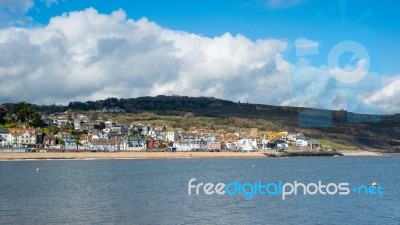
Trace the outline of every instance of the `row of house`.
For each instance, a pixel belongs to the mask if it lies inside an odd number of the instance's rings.
[[[219,151],[223,150],[249,152],[254,150],[273,149],[284,150],[288,148],[288,141],[281,139],[272,141],[264,139],[252,139],[242,138],[234,142],[224,142],[218,141],[216,137],[208,134],[201,136],[188,135],[177,131],[161,132],[157,133],[152,131],[148,125],[146,133],[149,137],[145,140],[144,136],[140,135],[127,136],[127,133],[121,131],[122,126],[114,126],[107,124],[107,128],[100,130],[96,130],[90,135],[82,135],[78,142],[70,134],[45,135],[42,139],[41,143],[36,130],[32,128],[0,128],[0,147],[35,147],[40,144],[46,148],[61,148],[69,150],[76,149],[86,150],[115,151],[127,150],[134,151],[142,151],[150,149],[156,149],[165,148],[164,144],[153,137],[162,136],[166,142],[170,143],[175,151]],[[298,147],[308,147],[312,149],[317,149],[321,147],[319,142],[315,140],[305,140],[298,136],[294,143]],[[61,144],[58,140],[62,140]]]
[[[59,126],[61,128],[68,125],[68,129],[73,129],[72,134],[62,134],[39,136],[36,130],[31,128],[4,128],[0,129],[0,147],[28,147],[34,145],[40,145],[46,148],[54,148],[92,150],[117,151],[124,150],[141,151],[151,149],[165,149],[167,145],[171,147],[176,151],[222,151],[222,150],[247,152],[255,150],[272,149],[284,150],[288,148],[289,142],[298,147],[307,147],[316,148],[317,144],[307,140],[300,134],[284,132],[263,131],[259,132],[256,128],[251,129],[245,132],[240,131],[233,133],[229,133],[223,130],[213,131],[211,132],[205,129],[197,129],[186,131],[181,129],[169,130],[164,127],[154,128],[148,125],[136,124],[118,124],[114,121],[104,121],[100,119],[91,120],[85,115],[66,112],[65,113],[52,115],[41,118],[46,124]]]
[[[31,128],[0,128],[0,147],[36,147],[37,143],[37,132],[35,129]]]
[[[289,143],[292,143],[292,145],[301,149],[306,149],[317,150],[321,148],[321,143],[317,140],[314,139],[310,140],[305,140],[304,137],[299,136],[297,139],[278,139],[272,140],[253,138],[255,139],[244,138],[234,141],[223,142],[212,139],[211,141],[206,138],[202,139],[188,139],[178,140],[173,143],[173,150],[176,151],[219,151],[223,150],[247,152],[252,151],[272,149],[275,150],[283,151],[289,148]]]
[[[147,146],[154,147],[157,145],[149,143],[144,138],[140,136],[117,138],[109,138],[111,139],[103,138],[91,138],[87,135],[82,135],[81,139],[76,139],[71,136],[72,135],[60,133],[56,135],[45,135],[43,139],[43,148],[55,149],[76,150],[84,150],[107,151],[119,151],[123,150],[138,151],[142,151],[147,150]]]

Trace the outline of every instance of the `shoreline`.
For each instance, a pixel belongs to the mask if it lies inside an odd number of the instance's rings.
[[[56,152],[34,153],[17,153],[0,153],[0,160],[45,160],[47,159],[72,160],[105,159],[173,159],[186,158],[201,159],[224,158],[269,158],[264,152],[251,152],[247,153],[241,152]],[[355,151],[337,151],[345,157],[361,157],[382,156],[386,155],[384,153],[359,150]],[[309,155],[311,156],[298,155],[305,157],[319,157],[317,156]],[[276,157],[280,157],[278,154]]]
[[[263,153],[255,152],[251,153],[229,152],[47,152],[45,153],[0,153],[0,160],[7,160],[30,159],[165,159],[188,158],[196,158],[200,159],[205,158],[267,158]]]

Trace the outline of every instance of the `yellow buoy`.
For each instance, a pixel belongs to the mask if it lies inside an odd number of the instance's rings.
[[[373,186],[378,186],[378,183],[377,182],[373,182],[372,185]]]
[[[36,168],[35,170],[37,173],[41,171],[40,168]]]

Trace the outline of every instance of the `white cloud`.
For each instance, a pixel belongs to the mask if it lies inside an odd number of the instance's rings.
[[[0,27],[4,27],[18,25],[22,25],[30,21],[31,19],[25,15],[28,10],[34,6],[34,1],[32,0],[0,0]]]
[[[364,101],[366,98],[382,88],[382,79],[377,73],[367,72],[363,78],[357,82],[351,83],[343,82],[337,79],[326,66],[316,67],[311,66],[302,59],[298,65],[291,65],[290,73],[291,89],[292,97],[282,102],[282,105],[307,107],[312,108],[329,109],[333,109],[337,110],[341,109],[345,109],[352,112],[369,113],[378,113],[385,112],[376,103]]]
[[[25,12],[31,8],[34,4],[33,0],[0,0],[0,7],[8,8],[9,10],[16,11],[20,11]]]
[[[47,7],[51,7],[52,4],[58,4],[58,0],[40,0],[40,1],[45,3]]]
[[[379,107],[381,111],[387,114],[398,113],[400,112],[400,105],[398,104],[399,100],[400,92],[400,76],[396,76],[392,77],[388,77],[383,80],[386,80],[390,82],[385,82],[383,87],[379,90],[371,94],[366,96],[362,99],[364,103],[372,105]]]
[[[289,64],[281,57],[287,46],[286,42],[272,39],[252,41],[241,35],[232,36],[228,33],[214,38],[210,38],[184,32],[165,29],[145,18],[135,21],[126,18],[125,11],[119,10],[109,15],[101,14],[91,8],[84,11],[67,13],[51,19],[47,26],[40,28],[9,28],[0,30],[0,80],[0,91],[1,101],[18,101],[25,100],[37,103],[63,103],[75,100],[96,100],[112,96],[117,97],[133,97],[146,95],[173,94],[195,96],[213,96],[226,99],[277,104],[290,97],[289,76]]]
[[[18,28],[12,27],[0,29],[0,102],[30,101],[36,103],[67,103],[75,100],[82,101],[103,99],[110,97],[125,98],[149,95],[169,95],[210,96],[237,101],[269,104],[341,109],[345,107],[352,111],[359,111],[358,104],[365,103],[380,106],[389,109],[399,95],[400,82],[387,86],[392,92],[382,89],[379,76],[370,72],[359,82],[352,84],[338,82],[331,74],[327,66],[317,67],[310,66],[303,58],[297,65],[288,63],[283,57],[287,50],[287,42],[274,39],[268,39],[253,41],[241,35],[232,35],[228,33],[211,38],[185,32],[166,29],[144,18],[137,21],[127,19],[124,10],[119,10],[108,15],[99,13],[94,9],[90,8],[83,11],[67,13],[51,19],[46,27],[26,28]],[[399,106],[391,111],[400,111]]]
[[[319,53],[319,48],[320,44],[319,42],[303,38],[300,38],[295,40],[296,55],[299,56],[310,55],[314,55]]]

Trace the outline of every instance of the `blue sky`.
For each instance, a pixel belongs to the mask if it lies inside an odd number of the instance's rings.
[[[102,99],[108,97],[134,97],[146,95],[169,94],[200,96],[212,96],[235,101],[247,101],[256,103],[338,109],[369,113],[396,113],[400,111],[397,100],[400,95],[400,70],[397,62],[400,55],[400,21],[396,15],[400,4],[396,1],[356,0],[352,1],[340,0],[224,0],[114,0],[1,0],[0,5],[0,49],[3,53],[0,57],[0,88],[1,102],[26,100],[38,103],[65,103],[75,100],[81,101]],[[22,80],[26,80],[27,92],[17,95],[11,94],[23,86]],[[81,81],[79,85],[71,85],[76,79]]]
[[[28,14],[36,23],[47,24],[50,18],[66,12],[83,10],[89,7],[93,7],[101,13],[108,14],[115,10],[122,9],[127,13],[127,17],[135,20],[145,17],[166,28],[191,32],[209,37],[218,36],[227,32],[233,34],[241,34],[253,40],[267,38],[285,39],[291,41],[301,37],[321,42],[320,55],[309,58],[317,65],[326,64],[324,57],[336,42],[349,39],[362,43],[369,51],[373,52],[372,69],[386,75],[399,74],[399,67],[396,60],[400,57],[400,28],[400,21],[398,17],[399,2],[395,1],[360,0],[356,1],[330,0],[323,1],[313,0],[276,0],[276,5],[270,6],[266,0],[252,0],[248,1],[238,0],[161,0],[121,0],[117,1],[101,0],[84,0],[80,1],[64,0],[48,6],[43,2],[38,1]],[[294,50],[289,51],[287,57],[292,61],[296,61],[296,55]]]

